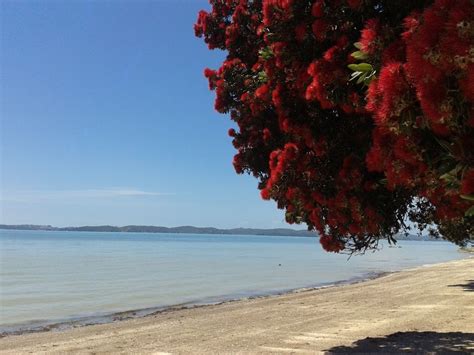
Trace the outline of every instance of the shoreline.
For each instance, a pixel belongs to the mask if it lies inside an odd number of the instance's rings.
[[[223,305],[236,302],[242,302],[251,300],[264,299],[320,290],[347,286],[377,279],[388,275],[414,269],[408,268],[394,271],[387,271],[371,272],[360,276],[356,276],[349,279],[307,286],[291,289],[284,289],[271,292],[252,293],[247,296],[222,295],[184,303],[127,310],[81,317],[73,317],[57,320],[33,321],[29,323],[0,326],[0,339],[7,337],[31,334],[53,332],[62,332],[74,329],[98,325],[103,325],[135,319],[150,317],[165,313],[191,309],[202,308]],[[415,267],[414,268],[436,265],[437,264],[428,264]],[[211,299],[217,299],[212,302]]]
[[[14,324],[7,324],[0,327],[0,339],[11,336],[17,336],[26,334],[50,332],[60,332],[78,328],[96,325],[101,325],[153,316],[167,312],[213,306],[242,301],[282,296],[297,293],[314,291],[322,289],[341,287],[364,282],[380,278],[388,275],[439,264],[440,263],[431,263],[390,271],[374,271],[366,273],[346,279],[294,288],[283,289],[268,291],[227,294],[203,298],[181,303],[166,305],[160,305],[134,309],[126,309],[108,313],[100,313],[84,316],[79,315],[60,319],[38,320],[34,320],[29,322]],[[474,258],[473,251],[467,250],[459,249],[459,253],[466,254],[458,259],[454,259],[448,262],[470,258]]]
[[[48,332],[61,332],[82,327],[101,325],[154,316],[164,313],[189,309],[202,308],[249,300],[270,298],[299,293],[315,291],[323,289],[334,288],[361,283],[380,278],[388,275],[430,266],[439,264],[441,263],[431,263],[402,269],[393,271],[376,271],[367,273],[347,279],[289,289],[284,289],[273,291],[250,293],[244,296],[238,296],[239,294],[222,295],[176,304],[125,310],[109,313],[73,317],[40,321],[33,321],[28,323],[0,326],[0,339],[5,337]],[[464,257],[451,261],[461,260],[472,257],[470,251],[461,251],[468,254]]]
[[[0,339],[0,353],[28,353],[75,352],[124,353],[128,352],[145,353],[164,351],[176,353],[193,352],[233,352],[237,351],[260,352],[314,352],[330,350],[337,346],[350,346],[366,337],[399,338],[403,334],[417,338],[419,344],[430,344],[449,332],[449,338],[456,338],[466,352],[474,352],[474,258],[469,256],[463,259],[402,270],[364,281],[315,289],[300,289],[289,293],[230,301],[217,304],[176,309],[170,308],[148,316],[104,324],[79,327],[57,332],[41,332],[7,336]],[[424,336],[429,343],[423,343]]]

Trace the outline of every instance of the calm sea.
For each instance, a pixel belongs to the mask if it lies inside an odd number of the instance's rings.
[[[384,245],[380,251],[348,259],[347,255],[330,254],[323,251],[316,238],[248,236],[74,232],[14,231],[0,230],[1,263],[0,268],[0,333],[30,329],[39,329],[47,325],[53,329],[87,323],[107,322],[122,317],[143,315],[168,306],[202,304],[257,295],[271,294],[293,289],[333,284],[339,281],[370,277],[378,273],[462,258],[464,254],[457,252],[457,247],[445,242],[401,242],[395,248]],[[131,310],[141,310],[137,312],[116,313]]]

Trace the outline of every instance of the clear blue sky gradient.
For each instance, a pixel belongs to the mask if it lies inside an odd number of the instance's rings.
[[[239,226],[269,228],[286,226],[282,211],[277,210],[275,203],[260,200],[255,178],[235,174],[231,163],[234,151],[226,132],[232,125],[230,119],[213,111],[214,93],[209,91],[207,82],[202,73],[206,66],[216,69],[224,56],[222,52],[208,50],[203,41],[194,37],[193,26],[199,9],[208,8],[207,1],[13,1],[1,1],[1,204],[0,223],[24,223],[65,225],[133,224],[214,226],[224,228]]]

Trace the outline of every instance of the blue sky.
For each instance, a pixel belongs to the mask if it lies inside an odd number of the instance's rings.
[[[209,7],[206,1],[12,1],[1,1],[1,145],[1,204],[0,223],[26,223],[58,225],[145,224],[172,226],[192,224],[200,226],[269,228],[286,226],[282,212],[271,202],[260,200],[255,178],[235,174],[231,163],[234,151],[226,131],[233,125],[227,117],[213,111],[214,96],[202,74],[204,67],[217,68],[225,54],[209,50],[202,41],[194,37],[193,26],[199,9]]]

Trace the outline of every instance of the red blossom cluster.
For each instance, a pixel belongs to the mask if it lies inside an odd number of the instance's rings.
[[[201,11],[195,26],[196,35],[204,38],[209,47],[228,51],[227,58],[218,70],[204,70],[211,89],[216,91],[215,110],[229,115],[239,128],[228,130],[238,154],[233,159],[237,173],[248,172],[258,178],[262,198],[276,200],[278,207],[286,210],[286,220],[291,223],[305,223],[321,235],[320,242],[327,251],[360,251],[376,245],[380,238],[392,240],[395,234],[406,229],[408,219],[419,226],[436,225],[445,238],[461,244],[473,238],[474,166],[474,3],[470,0],[305,0],[210,0],[212,12]]]

